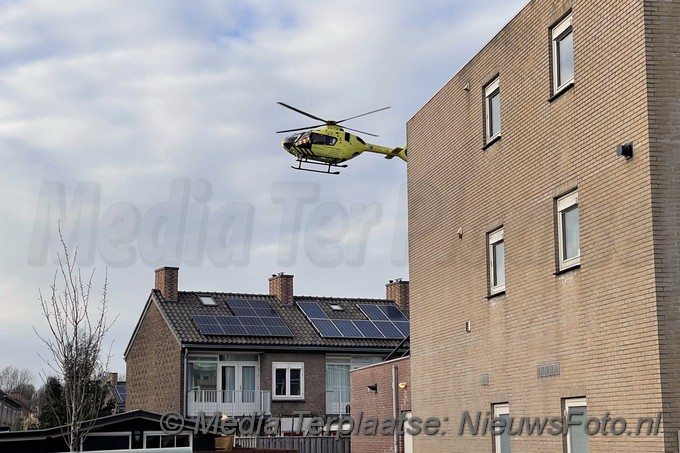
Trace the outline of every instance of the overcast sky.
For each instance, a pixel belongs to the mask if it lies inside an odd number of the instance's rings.
[[[337,176],[292,171],[293,158],[280,147],[281,136],[276,130],[307,126],[315,122],[275,104],[279,100],[326,119],[339,119],[390,105],[391,109],[349,122],[348,126],[381,135],[371,142],[393,147],[406,143],[405,123],[522,7],[526,0],[349,1],[74,1],[64,2],[38,1],[3,1],[0,6],[0,216],[0,368],[10,365],[31,369],[36,375],[47,368],[38,355],[47,353],[33,329],[48,334],[37,298],[39,289],[48,292],[56,269],[55,231],[60,220],[69,246],[78,245],[83,271],[95,270],[93,296],[97,300],[106,272],[108,276],[111,317],[118,315],[107,342],[112,345],[111,369],[125,375],[123,353],[154,281],[154,269],[164,265],[180,266],[179,290],[267,293],[269,275],[281,271],[295,275],[295,294],[384,298],[384,285],[390,278],[408,278],[406,218],[406,163],[364,153]]]

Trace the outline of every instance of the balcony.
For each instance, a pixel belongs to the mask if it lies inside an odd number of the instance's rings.
[[[345,415],[350,413],[350,390],[326,390],[326,414],[339,415]]]
[[[194,390],[188,392],[187,407],[187,416],[196,416],[201,412],[208,414],[212,414],[216,412],[233,417],[237,417],[255,415],[269,415],[271,412],[271,392],[259,390],[231,390],[227,391],[205,390]]]

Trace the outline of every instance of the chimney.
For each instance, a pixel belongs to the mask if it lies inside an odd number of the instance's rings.
[[[168,267],[166,266],[155,270],[155,289],[159,290],[164,299],[170,301],[178,301],[178,275],[179,267]]]
[[[113,372],[109,372],[108,375],[108,379],[109,383],[113,386],[116,386],[118,382],[118,373]]]
[[[409,312],[409,281],[403,281],[399,278],[394,281],[390,280],[388,284],[386,284],[386,299],[394,301],[399,308],[404,311]]]
[[[284,304],[293,304],[294,300],[293,283],[293,275],[286,275],[282,272],[277,274],[273,274],[271,278],[269,278],[269,294],[276,297]]]

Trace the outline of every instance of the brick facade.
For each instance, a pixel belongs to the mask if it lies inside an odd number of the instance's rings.
[[[493,403],[508,403],[513,416],[560,416],[564,397],[587,397],[588,414],[625,417],[633,426],[639,417],[665,412],[660,436],[590,436],[589,453],[607,452],[628,453],[677,451],[678,403],[680,376],[679,282],[680,126],[680,1],[535,0],[531,2],[417,113],[408,124],[409,158],[409,204],[413,409],[419,416],[449,417],[453,421],[445,436],[416,436],[415,451],[492,452],[491,436],[457,435],[462,410],[488,412]],[[578,188],[581,268],[556,274],[556,197]],[[573,21],[575,86],[552,100],[550,28],[571,10]],[[488,299],[487,233],[504,226],[506,294]],[[500,78],[502,139],[484,149],[483,87],[498,74]],[[513,452],[563,452],[563,436],[513,436]],[[538,378],[539,364],[560,362],[560,375]],[[628,161],[615,155],[617,144],[634,143],[634,157]],[[488,375],[488,385],[482,385],[482,375]]]
[[[410,365],[409,358],[402,358],[355,370],[350,373],[351,387],[351,400],[352,416],[356,423],[359,419],[359,414],[363,414],[364,421],[367,417],[377,417],[381,424],[384,419],[393,417],[392,367],[397,366],[398,383],[405,383],[406,387],[398,390],[399,399],[397,409],[399,414],[410,411],[411,407]],[[352,451],[366,453],[393,453],[393,437],[389,435],[381,435],[371,436],[352,433]],[[368,386],[377,384],[377,392],[368,391]],[[399,437],[399,450],[403,452],[403,436]]]
[[[136,336],[130,346],[126,359],[127,370],[126,383],[126,389],[127,393],[126,406],[127,411],[138,409],[161,413],[168,412],[181,412],[183,399],[182,382],[182,361],[180,345],[163,318],[157,306],[152,301],[140,322]]]
[[[272,391],[272,398],[271,409],[272,415],[282,417],[292,417],[295,411],[311,411],[313,416],[326,416],[326,390],[325,383],[326,361],[325,354],[281,353],[266,353],[261,356],[260,368],[260,381],[261,389]],[[277,400],[274,394],[272,384],[272,362],[304,362],[304,401],[293,401]]]

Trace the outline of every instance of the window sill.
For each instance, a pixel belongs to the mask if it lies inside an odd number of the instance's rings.
[[[571,265],[562,269],[559,270],[554,273],[555,276],[558,276],[571,271],[579,269],[581,266],[581,264],[579,263],[577,264]]]
[[[574,81],[570,81],[572,82],[567,83],[548,99],[548,102],[552,102],[574,87]]]
[[[502,137],[500,133],[499,133],[485,144],[482,148],[482,150],[486,150],[487,149],[497,142],[500,141],[501,137]]]
[[[501,296],[505,295],[506,291],[504,290],[491,294],[487,295],[486,298],[487,300]]]
[[[305,399],[304,398],[296,397],[283,397],[279,396],[277,397],[272,397],[272,402],[297,402],[304,403]]]

